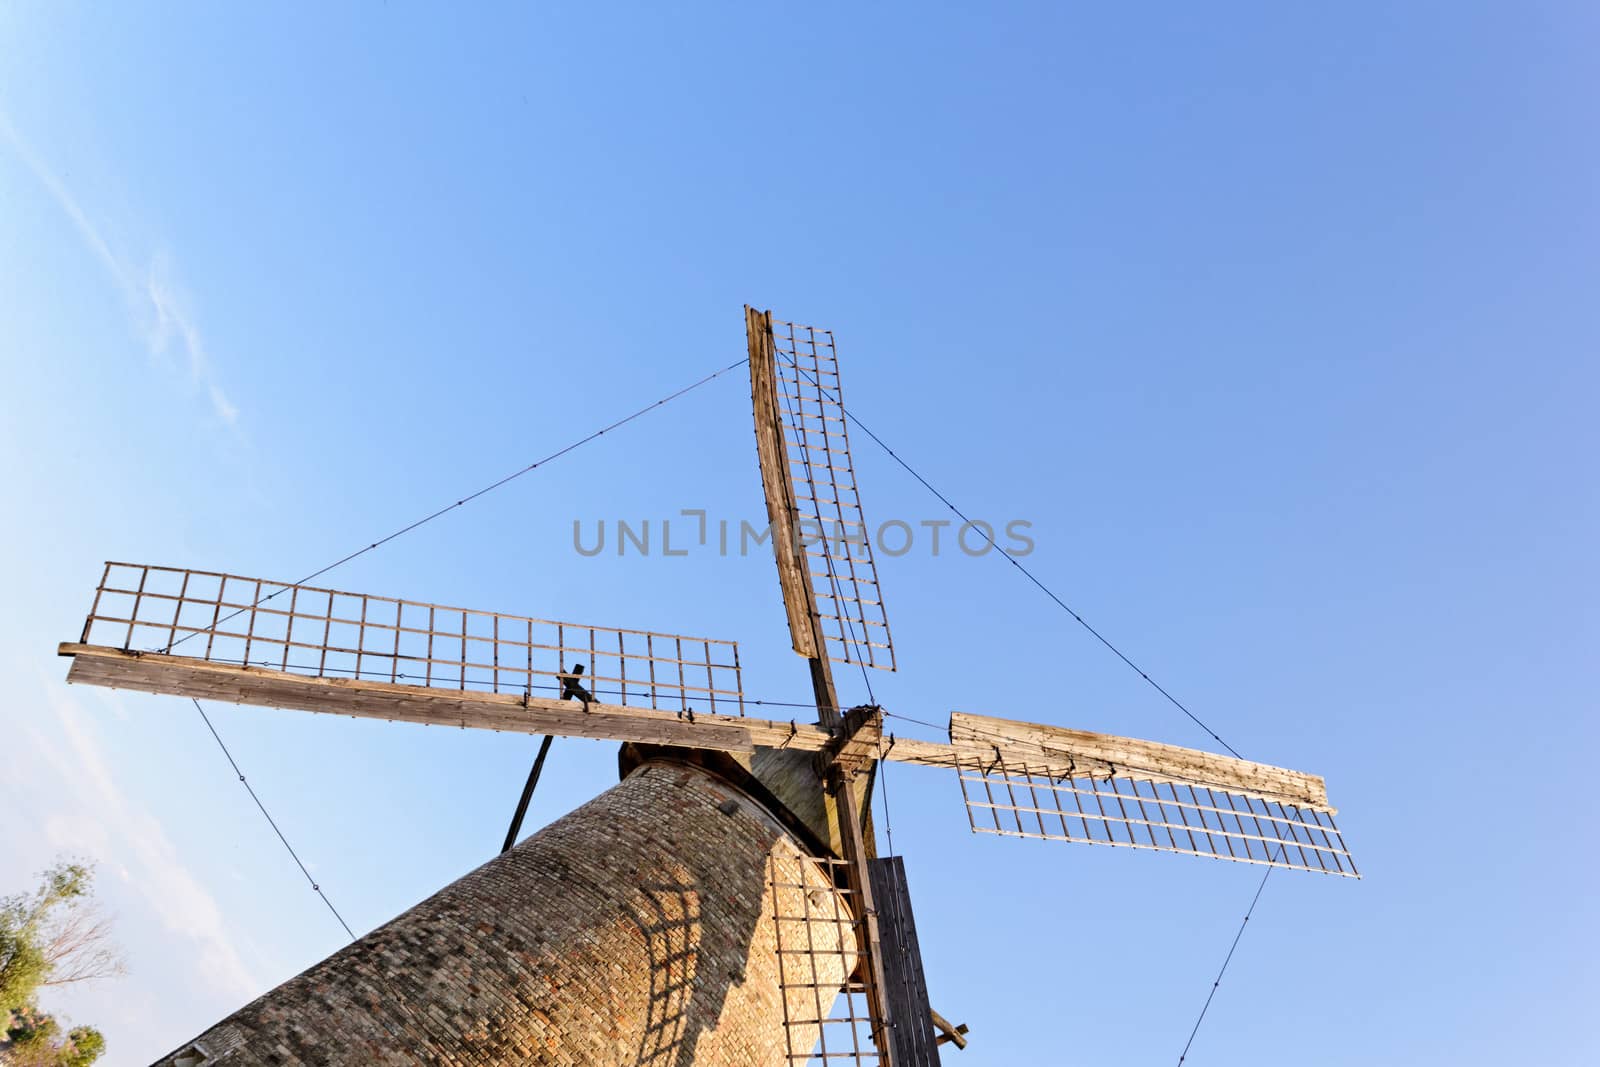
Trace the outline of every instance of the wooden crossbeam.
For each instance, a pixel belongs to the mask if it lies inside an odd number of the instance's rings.
[[[228,702],[381,719],[532,734],[548,734],[746,753],[762,748],[818,753],[839,742],[839,733],[812,723],[786,722],[743,716],[696,714],[692,721],[675,713],[595,702],[587,705],[543,697],[433,688],[363,679],[310,677],[271,669],[77,643],[61,643],[59,653],[74,660],[67,676],[70,682]],[[1299,804],[1332,814],[1321,777],[1153,742],[960,713],[951,714],[951,743],[883,736],[877,724],[851,733],[852,756],[943,768],[980,767],[996,758],[997,747],[1007,763],[1061,776],[1076,768],[1158,781],[1207,784],[1239,793]]]
[[[1143,740],[956,712],[950,716],[950,742],[965,766],[978,767],[997,759],[1051,777],[1118,775],[1134,779],[1213,787],[1235,794],[1291,803],[1331,813],[1324,781],[1319,776],[1197,750]]]
[[[754,751],[751,735],[738,717],[697,715],[692,722],[671,713],[629,707],[480,692],[445,690],[367,680],[316,678],[262,668],[223,664],[171,655],[134,652],[68,643],[60,645],[60,655],[74,657],[67,681],[117,688],[221,701],[407,722],[713,749],[742,753]]]

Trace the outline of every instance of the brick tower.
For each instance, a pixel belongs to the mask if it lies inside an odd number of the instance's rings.
[[[774,814],[775,805],[704,765],[647,755],[610,789],[391,921],[253,1002],[161,1060],[162,1067],[262,1064],[357,1064],[544,1065],[569,1067],[778,1067],[786,1063],[787,1041],[775,938],[775,904],[790,914],[845,908],[844,901],[795,835]],[[854,947],[839,944],[841,923],[813,921],[811,932],[823,952],[807,957],[807,981],[839,987],[852,964]],[[804,910],[773,896],[806,893]]]

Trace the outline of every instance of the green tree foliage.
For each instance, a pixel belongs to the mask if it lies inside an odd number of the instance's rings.
[[[109,940],[109,925],[92,909],[92,870],[81,863],[61,862],[46,871],[37,890],[0,899],[0,1061],[7,1067],[87,1067],[105,1052],[105,1038],[93,1027],[77,1026],[63,1034],[61,1022],[38,1008],[37,999],[40,989],[120,974],[121,962]]]

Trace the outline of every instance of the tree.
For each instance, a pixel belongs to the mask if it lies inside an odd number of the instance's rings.
[[[92,902],[93,871],[83,864],[61,861],[44,873],[40,887],[32,893],[0,898],[0,1024],[0,1064],[15,1067],[84,1067],[99,1058],[106,1046],[102,1035],[92,1027],[78,1026],[61,1035],[61,1022],[37,1007],[39,990],[123,974],[122,958],[110,938],[110,924]]]

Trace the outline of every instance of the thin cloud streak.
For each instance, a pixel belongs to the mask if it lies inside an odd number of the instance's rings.
[[[151,356],[163,356],[175,336],[184,350],[190,381],[203,389],[215,414],[228,425],[236,424],[239,412],[216,382],[202,337],[182,290],[171,279],[171,272],[164,258],[157,257],[142,274],[130,268],[112,249],[98,227],[91,221],[71,191],[19,135],[4,112],[0,110],[0,133],[22,162],[49,193],[69,219],[83,241],[121,290],[132,314],[141,319],[145,342]]]
[[[135,885],[166,928],[194,945],[199,972],[213,988],[225,992],[228,1000],[243,1002],[259,994],[262,983],[252,974],[235,949],[216,900],[180,860],[175,846],[153,815],[132,805],[119,786],[89,718],[59,683],[47,685],[48,697],[68,750],[63,751],[30,727],[34,749],[59,779],[59,796],[77,796],[80,810],[58,813],[49,828],[58,846],[90,849],[108,861],[116,875]]]

